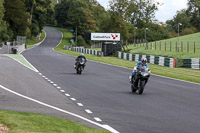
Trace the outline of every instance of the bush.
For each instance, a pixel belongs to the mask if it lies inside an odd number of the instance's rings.
[[[89,47],[89,45],[87,45],[84,39],[80,34],[77,39],[77,46]]]
[[[173,32],[169,32],[170,39],[171,38],[177,37],[177,33]]]
[[[31,31],[29,27],[27,27],[26,32],[26,34],[27,38],[31,38]]]
[[[177,66],[178,68],[183,67],[183,59],[178,59],[177,57],[178,63],[177,61]]]
[[[193,27],[191,28],[186,28],[183,30],[182,31],[180,34],[181,36],[195,33],[196,31],[197,30]]]

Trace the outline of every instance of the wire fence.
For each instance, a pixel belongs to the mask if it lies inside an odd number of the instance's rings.
[[[142,42],[134,44],[132,44],[136,47],[145,47],[146,50],[154,50],[161,51],[176,52],[180,52],[195,53],[200,52],[200,42],[195,42],[197,41],[191,42],[170,42],[164,41],[166,42],[161,41],[159,42],[145,42],[147,43]]]

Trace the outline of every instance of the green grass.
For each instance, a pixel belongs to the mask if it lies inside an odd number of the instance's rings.
[[[200,72],[199,70],[195,70],[183,68],[171,68],[157,65],[151,64],[149,64],[149,66],[151,70],[152,73],[155,74],[168,77],[184,80],[193,82],[200,83]],[[133,69],[134,65],[135,67],[136,62],[125,60],[114,57],[100,57],[92,55],[86,54],[85,54],[87,59],[96,61],[110,64],[124,67],[128,68]],[[60,52],[63,53],[74,56],[78,56],[80,53],[67,50],[64,50],[63,47],[64,44],[62,40],[62,42],[59,47],[58,45],[55,49],[55,50]],[[65,34],[63,35],[70,35],[71,33],[66,29],[65,29],[61,31]],[[69,37],[64,37],[67,38],[71,38]],[[67,41],[65,40],[64,40],[65,43]],[[60,30],[57,28],[56,28],[56,29]],[[131,71],[130,72],[131,74]]]
[[[94,50],[101,51],[101,48],[88,48]]]
[[[29,64],[31,63],[29,63],[23,58],[21,54],[5,54],[8,56],[18,61],[26,66],[34,71],[37,70],[31,65]]]
[[[28,113],[11,111],[0,111],[0,123],[2,123],[10,128],[9,133],[53,133],[109,133],[108,131],[104,130],[98,130],[90,128],[75,122],[68,120],[39,114]]]
[[[134,45],[128,45],[129,52],[131,53],[138,54],[155,55],[169,57],[174,57],[179,59],[192,58],[200,58],[200,33],[196,33],[194,34],[182,36],[179,37],[179,52],[176,52],[176,46],[177,38],[173,38],[165,40],[158,41],[155,43],[156,42],[150,43],[152,42],[148,43],[148,49],[145,49],[146,45],[146,43],[143,47],[143,44],[139,45],[135,47]],[[189,41],[189,52],[187,51],[188,43]],[[194,51],[194,41],[195,43],[195,54]],[[166,52],[165,49],[165,41],[166,43]],[[170,49],[170,42],[171,44],[171,52]],[[183,48],[183,53],[182,51]],[[160,44],[161,42],[161,46]],[[177,46],[178,48],[178,45]]]
[[[30,48],[35,47],[33,45],[38,43],[42,41],[45,37],[45,33],[46,32],[42,31],[40,40],[38,40],[35,38],[27,39],[26,42],[27,48]]]

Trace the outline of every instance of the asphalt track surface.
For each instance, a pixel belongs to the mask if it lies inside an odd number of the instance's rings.
[[[40,75],[34,71],[31,70],[17,62],[9,57],[2,55],[0,55],[0,60],[1,64],[0,71],[0,110],[10,110],[24,112],[37,113],[41,114],[54,116],[59,117],[65,119],[69,119],[83,124],[87,126],[99,129],[103,129],[101,127],[97,126],[86,121],[73,116],[58,110],[49,106],[51,106],[67,111],[72,112],[81,116],[88,119],[92,119],[91,117],[76,105],[67,97],[60,92],[56,87],[49,83]],[[17,92],[21,95],[28,97],[29,98],[25,98],[16,94]],[[37,102],[41,102],[47,104],[48,106],[45,106],[42,104]],[[30,100],[30,98],[32,99],[34,100]]]
[[[92,120],[96,117],[100,118],[102,121],[98,123],[106,124],[110,126],[121,133],[198,133],[200,130],[200,85],[161,77],[152,75],[144,91],[144,95],[132,94],[130,90],[130,85],[128,82],[128,77],[132,70],[127,69],[91,61],[87,61],[87,65],[82,75],[77,75],[73,67],[75,61],[75,57],[56,52],[52,48],[56,46],[60,41],[61,37],[61,33],[53,29],[45,29],[47,36],[44,42],[40,45],[23,53],[26,59],[44,75],[59,86],[72,97],[76,99],[76,101],[71,101],[56,89],[44,89],[40,92],[38,87],[38,93],[34,86],[29,95],[38,98],[37,95],[42,95],[40,99],[54,105],[76,113]],[[45,108],[43,113],[52,114],[62,118],[70,117],[70,119],[77,121],[77,119],[69,116],[57,114],[53,111],[49,112]],[[35,76],[27,77],[32,79],[36,85],[42,81],[41,76],[39,78],[38,74],[30,74]],[[93,113],[86,113],[84,109],[89,109]],[[79,107],[76,103],[82,103],[84,107]],[[26,83],[27,87],[33,82],[30,83]],[[23,111],[23,106],[18,108]],[[27,93],[26,91],[22,93]]]

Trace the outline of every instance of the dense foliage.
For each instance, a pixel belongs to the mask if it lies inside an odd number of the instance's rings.
[[[12,33],[10,33],[12,32],[8,30],[8,23],[7,25],[6,21],[3,20],[4,16],[4,12],[5,12],[3,4],[4,0],[1,0],[0,3],[0,42],[3,41],[5,41],[9,39],[9,35],[10,37]]]
[[[90,32],[114,32],[121,33],[121,40],[133,42],[135,38],[136,39],[145,39],[145,36],[148,41],[152,41],[164,39],[171,37],[177,36],[178,28],[178,23],[181,23],[180,30],[180,35],[190,34],[195,32],[200,31],[200,0],[188,0],[188,8],[177,12],[177,14],[172,18],[174,19],[166,21],[166,24],[162,23],[155,19],[155,12],[162,3],[150,0],[109,0],[109,6],[108,10],[103,7],[95,0],[0,0],[0,41],[4,41],[13,38],[13,39],[18,35],[30,37],[38,35],[46,24],[50,24],[59,26],[64,27],[70,27],[74,33],[77,29],[78,38],[84,42],[83,39],[84,34]]]
[[[171,37],[176,36],[176,34],[173,34],[178,32],[178,23],[179,23],[183,24],[179,27],[180,31],[180,34],[183,35],[190,34],[194,33],[198,31],[199,33],[200,29],[200,1],[198,0],[188,0],[188,5],[187,9],[182,9],[181,11],[177,11],[177,13],[173,18],[172,20],[168,20],[166,23],[167,25],[167,29],[170,33],[171,31]]]

